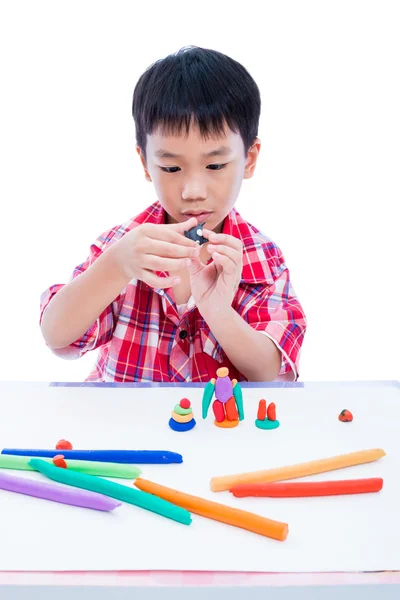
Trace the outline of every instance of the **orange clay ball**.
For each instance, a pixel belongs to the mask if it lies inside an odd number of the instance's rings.
[[[217,377],[221,377],[222,378],[228,376],[229,372],[229,369],[225,367],[222,367],[218,369],[216,373],[217,375]]]

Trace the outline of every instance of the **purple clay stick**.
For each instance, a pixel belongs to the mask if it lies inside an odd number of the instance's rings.
[[[66,486],[48,483],[2,473],[0,473],[0,489],[14,492],[61,503],[80,507],[103,511],[111,511],[121,505],[121,503],[111,498],[95,492],[80,490]]]

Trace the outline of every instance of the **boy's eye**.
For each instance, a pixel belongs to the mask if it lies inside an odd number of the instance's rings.
[[[181,169],[178,167],[160,167],[162,171],[169,173],[175,173]]]
[[[160,169],[165,172],[168,173],[175,173],[179,171],[180,171],[180,167],[162,167],[161,165]],[[216,171],[222,169],[226,166],[226,162],[225,164],[212,164],[207,166],[208,169]]]
[[[224,164],[212,164],[207,167],[208,168],[211,170],[219,170],[223,169],[226,165],[226,163]]]

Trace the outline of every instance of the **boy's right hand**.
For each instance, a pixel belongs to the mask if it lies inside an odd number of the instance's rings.
[[[199,255],[199,245],[184,236],[184,232],[197,225],[197,219],[194,217],[182,223],[162,225],[158,224],[144,224],[137,227],[126,234],[109,249],[112,253],[117,266],[123,276],[131,279],[135,278],[144,282],[154,288],[164,289],[177,284],[181,280],[173,273],[185,269],[190,263],[190,259]],[[157,271],[166,271],[173,274],[167,277],[159,277],[154,273]]]

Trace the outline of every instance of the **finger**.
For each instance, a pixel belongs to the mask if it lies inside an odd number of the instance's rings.
[[[189,247],[194,247],[198,246],[195,241],[188,238],[182,233],[167,228],[171,226],[167,226],[157,225],[157,231],[152,230],[149,236],[152,240],[153,239],[170,242],[171,243],[183,245]]]
[[[171,225],[158,225],[149,229],[148,236],[152,238],[171,242],[193,247],[197,246],[196,242],[188,238],[184,235],[184,231],[188,231],[192,228],[197,225],[197,219],[193,216],[192,218],[182,223],[178,223]]]
[[[230,276],[236,276],[236,270],[237,268],[234,262],[228,257],[218,253],[219,252],[213,252],[213,259],[217,266],[222,266],[223,272]]]
[[[194,275],[201,270],[207,267],[197,258],[195,258],[190,261],[190,263],[187,267],[188,270],[190,275]]]
[[[190,266],[191,262],[191,258],[167,258],[149,254],[146,254],[143,259],[143,268],[153,271],[178,271]]]
[[[144,254],[154,255],[167,258],[190,258],[199,256],[199,246],[195,243],[193,247],[191,246],[181,245],[181,240],[177,243],[172,243],[155,239],[151,239],[151,241],[144,250]]]
[[[182,234],[195,226],[199,223],[196,217],[191,217],[191,218],[183,222],[178,223],[170,225],[169,227],[173,230],[177,231],[178,233]]]
[[[207,251],[212,255],[216,252],[223,255],[228,257],[235,265],[239,265],[242,259],[242,254],[238,250],[228,246],[219,244],[213,244],[209,243],[207,247]]]
[[[220,233],[218,234],[214,232],[207,229],[203,229],[203,236],[208,239],[211,243],[216,244],[225,245],[243,251],[243,244],[241,240],[230,235]]]
[[[180,278],[175,276],[165,277],[160,277],[156,275],[151,271],[145,269],[143,272],[142,281],[152,287],[156,289],[165,289],[176,286],[180,282]]]

